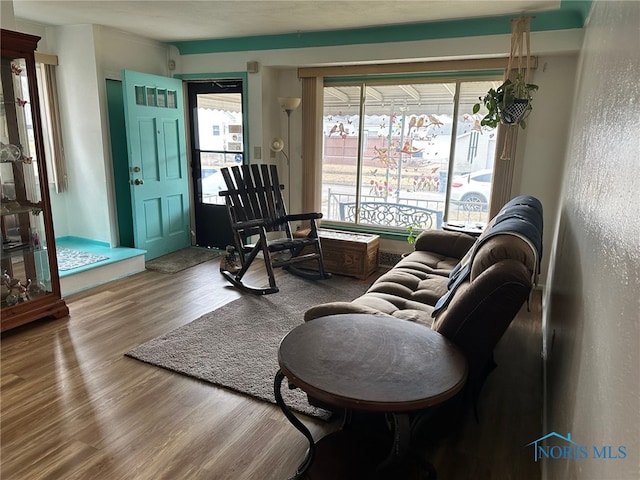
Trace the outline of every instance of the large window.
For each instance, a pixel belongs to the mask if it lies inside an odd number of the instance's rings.
[[[424,224],[424,212],[438,212],[438,221],[480,223],[487,223],[496,145],[496,130],[479,126],[483,111],[473,115],[472,109],[478,98],[501,82],[501,78],[485,79],[454,79],[447,81],[398,80],[343,82],[325,80],[324,86],[322,150],[322,208],[325,219],[371,227],[396,228],[405,232],[407,226],[437,228],[437,222]]]

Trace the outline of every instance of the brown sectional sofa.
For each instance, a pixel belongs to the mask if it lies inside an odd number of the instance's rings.
[[[528,299],[537,277],[542,249],[542,207],[536,198],[523,196],[511,200],[492,221],[477,239],[462,233],[439,230],[425,230],[415,241],[415,250],[375,281],[365,294],[351,302],[333,302],[312,307],[304,315],[305,322],[326,315],[345,313],[361,313],[387,315],[419,323],[438,331],[459,346],[467,357],[469,366],[469,385],[475,397],[487,375],[493,368],[493,349],[521,307]],[[438,301],[450,290],[447,304],[436,307]],[[457,280],[451,271],[466,270]]]
[[[420,323],[430,327],[433,323],[432,312],[437,301],[446,292],[449,274],[474,243],[475,238],[465,234],[439,230],[429,230],[424,232],[416,239],[415,250],[406,256],[393,268],[377,279],[364,295],[351,302],[333,302],[313,307],[305,313],[305,321],[332,314],[345,313],[358,313],[383,314]]]

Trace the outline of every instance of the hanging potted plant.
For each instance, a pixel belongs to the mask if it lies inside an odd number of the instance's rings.
[[[481,102],[486,108],[488,112],[482,119],[480,125],[495,128],[501,123],[510,125],[519,126],[524,129],[526,128],[526,120],[532,109],[532,93],[538,89],[538,85],[527,83],[522,73],[517,73],[513,80],[509,79],[505,80],[497,89],[490,89],[484,97],[480,97]],[[473,108],[473,114],[478,113],[481,107],[481,103],[476,103]]]

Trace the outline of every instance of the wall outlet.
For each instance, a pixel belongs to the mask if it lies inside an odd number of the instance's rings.
[[[262,150],[260,146],[256,146],[255,148],[254,146],[254,159],[259,160],[262,158]]]

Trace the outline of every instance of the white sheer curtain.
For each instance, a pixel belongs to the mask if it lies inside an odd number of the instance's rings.
[[[323,99],[323,77],[309,77],[302,79],[302,120],[303,124],[302,139],[303,175],[302,211],[322,211],[321,200],[322,168],[322,121]]]
[[[40,101],[42,113],[43,132],[47,171],[49,182],[53,184],[57,193],[65,192],[68,187],[67,172],[62,135],[57,89],[56,70],[57,58],[49,55],[36,56]]]

